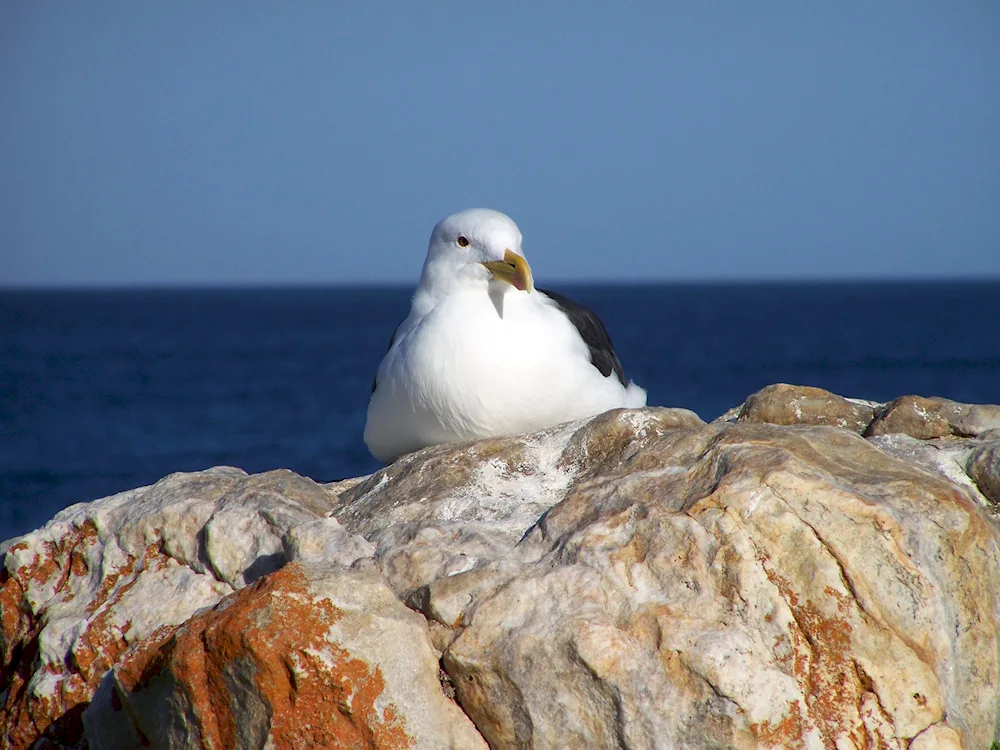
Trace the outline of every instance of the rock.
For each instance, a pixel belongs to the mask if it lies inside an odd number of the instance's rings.
[[[903,460],[914,467],[922,469],[934,475],[942,475],[959,485],[963,486],[982,508],[992,511],[996,511],[996,506],[987,493],[991,491],[990,449],[996,444],[979,440],[951,438],[939,438],[927,440],[919,440],[903,433],[893,433],[870,437],[868,441],[887,453]]]
[[[999,657],[996,625],[956,642],[951,618],[936,619],[955,604],[959,630],[982,627],[976,608],[995,613],[1000,597],[996,580],[997,532],[958,486],[909,467],[841,430],[739,425],[716,431],[708,427],[669,436],[662,458],[701,455],[682,472],[647,469],[615,485],[577,487],[552,509],[519,545],[524,556],[544,563],[518,575],[485,602],[472,604],[468,624],[443,657],[463,705],[494,747],[613,746],[615,737],[624,737],[626,747],[827,746],[855,741],[857,746],[902,743],[951,716],[983,716],[972,736],[992,737],[996,727]],[[977,556],[975,583],[965,588],[964,565]],[[982,647],[979,655],[956,664],[956,655]],[[670,705],[667,715],[653,707]]]
[[[928,439],[947,436],[976,437],[989,430],[1000,428],[1000,406],[963,404],[941,398],[926,398],[911,395],[899,398],[883,406],[868,429],[867,435],[882,435],[894,433],[903,433],[919,439]]]
[[[127,648],[162,627],[183,623],[202,607],[211,606],[235,590],[284,565],[287,559],[285,533],[289,528],[303,529],[311,523],[331,523],[318,518],[331,506],[334,495],[323,486],[284,470],[250,477],[238,469],[224,468],[191,474],[173,474],[154,485],[66,509],[41,530],[5,543],[0,584],[0,650],[3,678],[0,688],[0,724],[11,747],[29,747],[40,738],[55,745],[73,746],[82,734],[81,715],[103,676]],[[362,539],[355,539],[355,550],[369,545]]]
[[[739,411],[738,421],[705,424],[689,411],[668,409],[619,410],[531,435],[425,449],[370,476],[324,487],[286,472],[249,477],[231,468],[169,477],[156,485],[66,510],[44,529],[5,544],[2,596],[3,726],[9,747],[76,747],[86,738],[91,747],[324,746],[547,748],[869,747],[986,749],[1000,733],[1000,533],[995,513],[997,433],[984,429],[990,409],[962,405],[948,413],[949,435],[923,440],[896,431],[861,437],[867,406],[813,389],[779,386],[756,393]]]
[[[361,572],[293,562],[177,626],[161,629],[137,647],[129,650],[108,675],[101,691],[83,716],[89,748],[115,750],[155,746],[165,748],[212,747],[358,747],[390,749],[413,747],[486,750],[486,744],[464,713],[444,695],[438,679],[438,661],[429,643],[426,622],[398,601],[373,567]]]
[[[907,750],[961,750],[963,746],[959,733],[947,725],[937,724],[930,727],[915,738],[909,745]],[[991,743],[989,750],[993,750],[995,743]]]
[[[1000,438],[979,446],[970,452],[966,468],[968,475],[991,505],[994,511],[1000,511]]]
[[[737,421],[783,425],[803,424],[836,426],[861,434],[873,419],[874,408],[865,402],[852,401],[819,388],[781,384],[768,386],[749,397],[738,413]]]
[[[608,459],[635,452],[650,438],[679,428],[705,424],[693,412],[679,409],[652,408],[634,411],[613,410],[586,422],[571,423],[523,437],[485,439],[458,449],[452,446],[437,446],[406,456],[340,494],[334,515],[350,530],[377,545],[377,557],[390,585],[402,598],[429,582],[476,568],[505,557],[537,519],[561,498],[576,478],[589,472],[599,472]]]

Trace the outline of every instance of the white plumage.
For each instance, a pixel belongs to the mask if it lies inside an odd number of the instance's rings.
[[[374,456],[387,463],[428,445],[527,432],[594,415],[612,408],[645,406],[646,391],[625,380],[604,327],[591,311],[559,295],[534,289],[531,272],[521,250],[521,233],[509,216],[487,209],[469,209],[446,218],[435,226],[409,316],[401,323],[378,370],[369,405],[364,440]]]

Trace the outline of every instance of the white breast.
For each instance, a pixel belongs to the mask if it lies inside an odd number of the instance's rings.
[[[502,318],[492,299],[480,289],[451,295],[420,319],[405,321],[378,371],[378,385],[369,404],[365,441],[374,456],[386,462],[431,444],[526,432],[593,415],[614,407],[642,405],[614,376],[604,377],[590,362],[588,349],[573,326],[555,305],[539,294],[509,293],[502,296]]]

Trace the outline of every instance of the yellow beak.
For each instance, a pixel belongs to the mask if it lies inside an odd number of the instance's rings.
[[[517,289],[531,293],[533,286],[533,281],[530,267],[525,258],[507,249],[503,261],[485,262],[481,264],[492,272],[494,278],[509,283]]]

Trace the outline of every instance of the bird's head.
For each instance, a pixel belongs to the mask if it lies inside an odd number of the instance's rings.
[[[521,291],[530,292],[534,289],[530,267],[524,257],[521,248],[522,236],[516,224],[505,214],[489,209],[467,209],[441,220],[433,229],[420,284],[450,288],[456,284],[496,281],[504,282]]]

